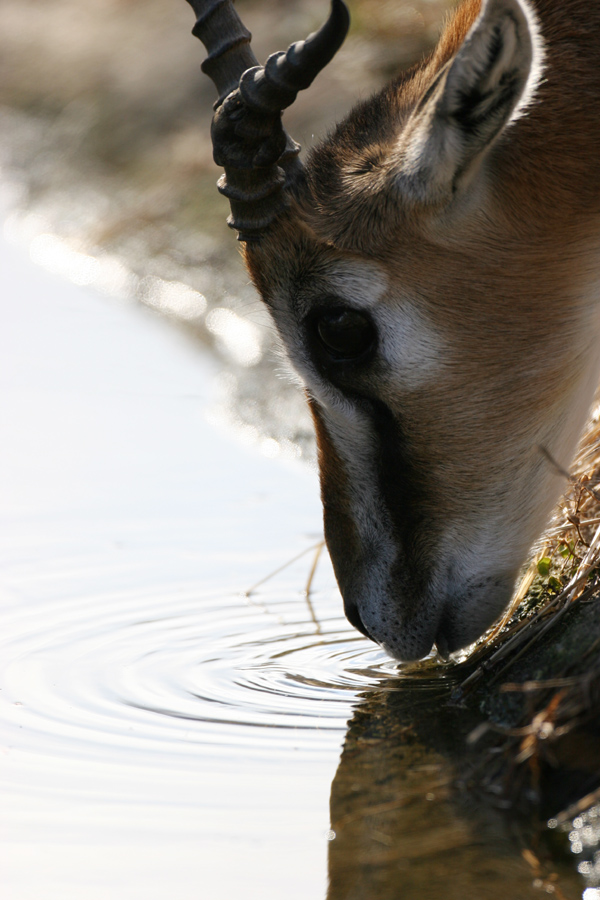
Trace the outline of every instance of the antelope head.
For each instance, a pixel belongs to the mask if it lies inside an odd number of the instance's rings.
[[[353,111],[302,165],[297,146],[282,129],[281,113],[331,59],[345,38],[349,20],[343,0],[332,0],[330,18],[320,31],[259,66],[230,0],[190,0],[198,18],[194,31],[210,52],[204,67],[219,91],[213,123],[214,157],[226,171],[218,186],[232,204],[230,223],[244,243],[247,266],[305,387],[317,434],[326,539],[349,621],[401,661],[428,655],[434,643],[443,656],[475,641],[508,604],[520,569],[565,485],[558,467],[569,467],[597,382],[597,286],[589,260],[597,253],[598,208],[577,197],[590,167],[572,164],[569,181],[549,155],[561,110],[556,97],[560,66],[551,64],[548,47],[560,29],[542,18],[554,4],[531,0],[467,0],[452,17],[431,57]],[[581,152],[593,160],[599,144],[580,138]]]

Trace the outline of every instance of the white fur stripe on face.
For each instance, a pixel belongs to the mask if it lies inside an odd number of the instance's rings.
[[[377,311],[377,317],[380,343],[379,347],[380,353],[388,362],[399,393],[418,389],[437,378],[440,372],[443,360],[449,356],[447,344],[441,334],[415,304],[405,299],[398,307],[392,310],[383,307]]]
[[[345,260],[338,271],[334,265],[328,273],[328,281],[331,285],[333,294],[352,307],[358,309],[367,309],[372,313],[378,332],[380,353],[388,363],[399,392],[411,391],[421,387],[437,377],[447,346],[443,336],[410,298],[395,299],[390,297],[388,275],[382,268],[374,263],[357,262]]]
[[[389,278],[384,269],[375,263],[343,258],[337,264],[333,262],[328,269],[327,278],[334,291],[342,300],[346,299],[349,304],[355,305],[359,308],[374,308],[379,304],[389,288]]]

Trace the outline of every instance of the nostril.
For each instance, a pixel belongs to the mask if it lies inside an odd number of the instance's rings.
[[[450,656],[450,647],[449,642],[445,634],[440,630],[437,634],[435,640],[437,651],[439,655],[442,659],[447,661]]]
[[[435,637],[435,644],[438,654],[442,659],[447,661],[454,650],[459,649],[454,645],[453,634],[452,618],[448,611],[444,609]]]
[[[358,606],[354,603],[345,601],[344,606],[346,617],[353,626],[366,637],[373,640],[367,630],[360,616]]]

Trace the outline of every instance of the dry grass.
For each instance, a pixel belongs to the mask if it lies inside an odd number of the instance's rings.
[[[469,736],[469,744],[481,753],[469,779],[508,810],[552,815],[560,824],[600,801],[600,635],[594,626],[600,604],[600,453],[600,414],[597,409],[584,436],[571,476],[566,474],[570,486],[525,576],[515,601],[504,620],[484,639],[466,664],[473,669],[454,694],[456,702],[479,702],[488,713],[486,721]],[[564,777],[572,784],[568,794],[556,790],[557,780]]]

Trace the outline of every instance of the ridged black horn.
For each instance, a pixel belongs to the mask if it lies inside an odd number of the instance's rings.
[[[215,83],[219,96],[216,106],[223,101],[227,95],[238,87],[240,77],[248,69],[259,65],[250,45],[252,34],[245,28],[234,8],[232,0],[188,0],[196,16],[196,22],[191,33],[203,42],[209,55],[200,68]]]
[[[293,103],[299,91],[308,88],[316,76],[331,60],[345,39],[349,25],[349,13],[343,0],[332,0],[330,16],[320,30],[283,51],[270,56],[265,67],[259,67],[250,46],[251,36],[235,12],[232,0],[188,0],[198,18],[192,32],[205,44],[209,55],[201,69],[213,79],[219,94],[212,126],[214,160],[226,170],[219,182],[219,190],[229,198],[232,211],[227,223],[238,231],[240,241],[257,240],[286,206],[285,189],[302,170],[297,157],[300,149],[284,131],[281,122],[281,112]]]
[[[250,105],[271,113],[282,111],[292,104],[300,91],[308,88],[316,77],[329,63],[340,48],[347,34],[350,22],[349,12],[343,0],[332,0],[330,16],[323,26],[305,40],[294,43],[285,52],[281,51],[270,56],[265,66],[245,72],[240,79],[240,91],[245,101]]]

